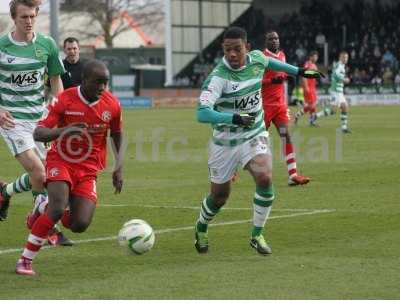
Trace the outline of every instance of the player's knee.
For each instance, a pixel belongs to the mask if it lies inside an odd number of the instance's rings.
[[[38,169],[35,173],[35,178],[36,180],[41,182],[45,182],[46,178],[46,174],[44,169]]]
[[[272,184],[272,173],[270,172],[262,172],[261,174],[260,172],[256,178],[256,182],[257,186],[266,187],[271,186]]]
[[[82,220],[80,220],[71,223],[70,230],[75,233],[81,233],[86,231],[86,230],[89,226],[90,222]]]
[[[50,205],[48,206],[47,215],[53,220],[60,220],[62,217],[64,210],[60,205],[60,207],[56,206],[52,206]]]
[[[46,175],[44,166],[41,164],[32,164],[27,168],[27,172],[30,174],[31,178],[31,180],[39,182],[44,182],[46,178]]]

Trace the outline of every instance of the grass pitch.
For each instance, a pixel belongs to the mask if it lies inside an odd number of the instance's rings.
[[[31,196],[27,193],[14,196],[8,221],[0,223],[0,299],[270,299],[398,299],[400,275],[400,210],[399,193],[400,106],[382,107],[353,107],[349,115],[349,123],[354,133],[344,136],[336,131],[339,124],[338,116],[320,120],[320,128],[309,128],[304,118],[297,127],[292,127],[292,135],[296,142],[299,172],[312,177],[312,183],[303,187],[288,187],[285,163],[279,153],[279,141],[273,128],[274,178],[277,195],[270,220],[267,224],[266,237],[273,249],[273,254],[268,257],[259,256],[249,245],[252,211],[250,210],[254,186],[247,173],[242,172],[239,182],[234,184],[227,206],[213,222],[220,225],[210,228],[210,254],[198,256],[193,245],[193,227],[201,200],[209,191],[206,144],[210,134],[209,126],[196,123],[194,110],[185,109],[139,110],[126,110],[124,122],[127,142],[124,168],[125,182],[123,193],[117,196],[113,195],[110,170],[100,174],[98,183],[99,205],[93,222],[88,231],[82,234],[65,233],[78,243],[70,248],[59,247],[42,250],[33,264],[39,276],[32,278],[14,275],[15,264],[28,233],[24,225],[25,215],[31,208]],[[156,231],[156,244],[152,251],[142,256],[130,255],[116,243],[115,237],[122,224],[131,218],[141,218],[149,222]],[[1,141],[0,152],[0,178],[11,181],[23,171]]]

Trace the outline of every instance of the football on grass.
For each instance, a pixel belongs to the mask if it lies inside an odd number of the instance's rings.
[[[119,232],[118,237],[118,241],[121,246],[129,247],[127,248],[134,253],[139,255],[149,251],[153,246],[155,241],[155,237],[154,232],[152,228],[146,221],[139,219],[132,219],[124,224]]]

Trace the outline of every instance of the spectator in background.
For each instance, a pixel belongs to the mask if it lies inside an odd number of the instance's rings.
[[[394,83],[396,86],[400,86],[400,72],[398,73],[397,73],[394,79]]]
[[[315,42],[318,46],[322,48],[325,42],[326,42],[326,38],[324,34],[320,32],[319,32],[315,38]]]
[[[64,52],[66,57],[63,61],[64,66],[66,71],[61,78],[63,83],[64,89],[81,85],[82,79],[82,71],[84,63],[80,58],[80,52],[79,41],[73,37],[69,37],[64,40],[63,47]]]
[[[393,84],[393,79],[394,75],[390,67],[386,67],[384,72],[382,76],[383,84],[385,85],[389,85]]]
[[[375,45],[373,52],[374,58],[376,59],[380,59],[381,57],[381,52],[378,45]]]
[[[297,57],[297,61],[300,63],[304,62],[306,55],[306,51],[301,43],[300,43],[298,47],[295,52],[295,53]]]
[[[361,84],[362,82],[361,73],[359,69],[357,68],[355,68],[354,72],[351,78],[353,83],[356,84]]]
[[[360,73],[360,78],[361,84],[365,84],[363,85],[370,83],[370,77],[368,75],[367,71],[364,69],[362,69]]]
[[[385,51],[382,57],[382,62],[381,60],[382,65],[386,67],[386,66],[392,68],[396,65],[396,59],[392,52],[386,46]]]
[[[377,72],[371,80],[371,84],[377,85],[381,85],[382,83],[382,79]]]

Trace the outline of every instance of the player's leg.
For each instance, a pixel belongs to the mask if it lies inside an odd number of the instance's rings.
[[[297,173],[297,167],[295,151],[294,145],[293,145],[289,131],[289,115],[287,109],[282,108],[281,112],[273,120],[274,124],[280,136],[283,150],[285,155],[285,157],[288,173],[288,184],[292,186],[299,185],[307,184],[310,180],[310,178],[306,176],[301,175]]]
[[[95,209],[97,200],[96,181],[96,175],[94,174],[85,175],[85,173],[79,173],[79,172],[75,175],[81,178],[71,191],[70,204],[70,209],[65,211],[62,218],[62,222],[63,226],[68,228],[72,231],[78,233],[84,232],[88,227],[91,223],[92,219]]]
[[[316,122],[317,118],[316,111],[316,100],[312,100],[309,105],[310,108],[309,111],[310,114],[309,121],[310,126],[317,127],[318,127],[318,124]]]
[[[21,165],[29,174],[23,174],[13,182],[8,184],[2,183],[0,190],[0,220],[6,219],[11,196],[16,193],[19,193],[30,190],[33,184],[35,188],[40,185],[39,181],[44,179],[44,168],[37,156],[34,150],[36,146],[32,136],[32,129],[29,123],[25,123],[17,122],[14,128],[7,130],[0,128],[0,132],[12,155],[18,160]],[[32,179],[32,174],[38,175],[38,179]],[[42,191],[43,187],[38,190]]]
[[[332,106],[331,102],[334,101],[331,99],[325,99],[320,102],[322,102],[321,107],[322,105],[322,109],[320,111],[316,111],[316,118],[318,119],[323,117],[327,117],[333,114]]]
[[[9,206],[11,197],[16,193],[20,193],[31,190],[30,178],[28,173],[24,173],[14,181],[9,183],[0,182],[0,221],[7,219],[8,211]]]
[[[195,234],[195,247],[199,253],[204,253],[208,252],[209,243],[208,242],[208,224],[213,220],[220,210],[222,206],[226,203],[230,193],[231,181],[226,182],[221,184],[211,182],[211,190],[209,195],[203,199],[200,209],[199,217],[196,223]]]
[[[306,105],[305,107],[304,102],[297,102],[299,103],[298,106],[299,108],[295,114],[294,119],[294,124],[297,125],[299,120],[300,120],[300,119],[306,112]]]
[[[11,196],[15,193],[20,193],[24,191],[28,191],[32,186],[32,191],[34,202],[37,196],[45,194],[43,183],[45,178],[45,174],[44,167],[39,157],[35,153],[34,149],[29,149],[15,156],[17,160],[26,171],[28,173],[22,175],[18,178],[16,182],[5,185],[3,185],[2,191],[2,195],[7,202],[9,203]],[[3,214],[3,218],[7,216],[7,209],[6,211],[3,206],[0,210]]]
[[[48,206],[46,212],[39,216],[39,218],[34,223],[21,257],[18,261],[16,267],[16,273],[22,275],[35,275],[35,272],[32,268],[32,261],[37,255],[43,244],[46,242],[49,231],[51,231],[56,223],[60,220],[66,207],[68,206],[69,194],[70,185],[65,181],[52,181],[47,184],[49,199]]]
[[[332,115],[336,114],[337,109],[340,104],[340,98],[338,93],[334,92],[331,93],[330,105],[327,106],[324,111],[326,116]]]
[[[341,113],[340,115],[341,125],[341,129],[343,133],[351,133],[351,131],[348,127],[348,106],[344,96],[345,95],[341,95],[340,108]]]
[[[80,233],[84,232],[88,228],[91,223],[94,213],[96,206],[95,202],[89,199],[80,196],[72,195],[70,199],[70,209],[65,211],[62,218],[62,223],[69,227],[71,231],[76,233]]]
[[[235,173],[238,163],[237,159],[238,147],[219,146],[211,142],[209,145],[209,158],[208,163],[209,167],[211,187],[209,195],[203,199],[200,209],[200,213],[195,226],[195,248],[200,253],[207,253],[209,247],[208,238],[208,224],[213,220],[227,200],[229,196],[231,187],[231,180]]]
[[[258,253],[265,255],[272,253],[271,249],[266,242],[263,235],[263,230],[271,210],[274,197],[274,193],[272,183],[272,156],[267,142],[267,138],[261,136],[254,139],[245,145],[244,157],[242,159],[245,168],[252,176],[256,184],[256,188],[253,200],[253,226],[250,241],[250,245],[257,250]]]

